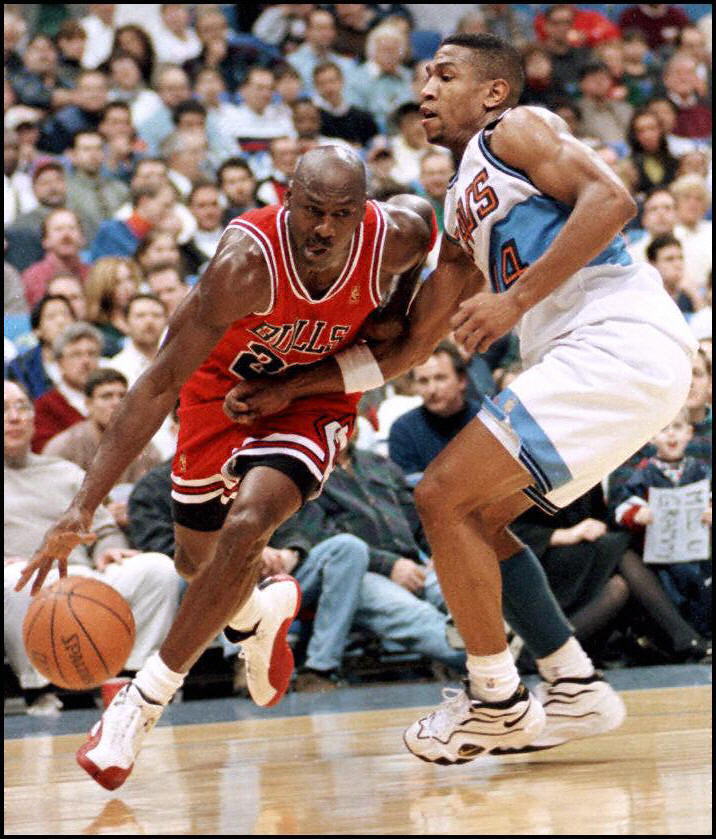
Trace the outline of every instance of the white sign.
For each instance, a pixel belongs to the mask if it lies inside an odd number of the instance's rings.
[[[710,559],[711,554],[710,539],[710,528],[701,522],[701,517],[710,505],[710,480],[704,480],[676,488],[650,488],[648,502],[653,515],[653,521],[646,528],[644,552],[644,562],[654,564],[667,564]]]

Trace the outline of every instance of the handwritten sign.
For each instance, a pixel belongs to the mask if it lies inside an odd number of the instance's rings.
[[[653,513],[654,521],[646,527],[644,554],[644,562],[652,564],[667,564],[703,560],[709,559],[711,554],[710,539],[710,528],[701,522],[701,517],[710,504],[710,483],[708,479],[676,488],[650,488],[648,502]]]

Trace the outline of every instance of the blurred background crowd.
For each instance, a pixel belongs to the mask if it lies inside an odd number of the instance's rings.
[[[113,411],[156,354],[169,318],[211,260],[227,221],[247,210],[281,201],[299,155],[316,146],[342,143],[357,150],[367,166],[370,197],[381,200],[406,191],[428,199],[442,231],[442,204],[455,165],[447,151],[427,144],[418,110],[426,64],[447,34],[489,32],[508,39],[522,51],[527,81],[521,103],[554,110],[615,171],[637,201],[639,213],[624,231],[632,257],[653,264],[701,343],[688,402],[679,418],[603,484],[554,518],[527,512],[514,529],[536,552],[578,636],[600,664],[610,666],[709,659],[711,647],[711,556],[656,566],[642,561],[649,486],[676,487],[711,478],[711,5],[309,4],[236,4],[6,4],[4,19],[5,656],[31,713],[58,713],[63,699],[27,662],[19,635],[27,600],[11,591],[17,575],[92,458]],[[265,573],[294,572],[308,595],[293,636],[299,663],[296,689],[325,691],[361,678],[394,676],[400,667],[424,665],[437,674],[460,672],[465,656],[437,586],[410,492],[429,461],[475,414],[482,396],[505,388],[520,370],[518,339],[509,334],[484,354],[466,358],[447,340],[423,366],[363,398],[358,435],[321,497],[280,533],[264,557]],[[74,557],[79,572],[100,575],[129,597],[141,630],[128,667],[136,669],[159,644],[181,597],[182,585],[171,567],[170,460],[175,448],[176,426],[169,417],[141,457],[126,472],[101,511],[104,540]],[[232,690],[244,689],[237,651],[222,639],[216,649],[232,669]],[[512,651],[527,672],[534,665],[520,638],[510,633]],[[149,586],[164,588],[161,604],[135,592]],[[424,274],[437,264],[438,240]],[[700,518],[710,528],[710,498]]]

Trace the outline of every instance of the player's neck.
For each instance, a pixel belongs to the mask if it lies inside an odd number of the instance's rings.
[[[481,116],[450,143],[444,143],[445,146],[453,155],[457,165],[459,165],[466,149],[471,140],[481,131],[500,117],[510,108],[504,107],[499,110],[496,109],[484,112]]]

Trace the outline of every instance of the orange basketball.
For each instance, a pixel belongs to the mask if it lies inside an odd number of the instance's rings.
[[[135,624],[129,605],[119,593],[108,585],[95,579],[79,576],[69,576],[42,590],[33,599],[23,621],[23,641],[32,664],[55,685],[72,690],[90,690],[117,675],[127,660],[135,639]]]

